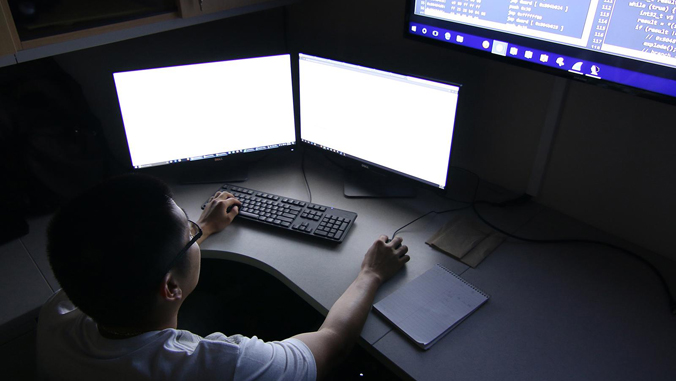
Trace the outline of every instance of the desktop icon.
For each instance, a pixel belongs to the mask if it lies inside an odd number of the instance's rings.
[[[505,42],[494,40],[493,42],[492,53],[495,54],[503,56],[506,56],[508,44]]]
[[[591,74],[595,76],[598,76],[600,71],[600,68],[598,66],[594,65],[592,65],[591,70]]]
[[[451,38],[451,34],[448,32],[446,32],[444,37],[445,37],[446,40],[450,40]]]
[[[413,32],[416,32],[417,30],[417,26],[413,25],[411,28],[412,33]]]
[[[531,51],[525,51],[524,56],[526,59],[530,59],[533,58],[533,52]]]
[[[436,37],[440,34],[439,33],[437,30],[434,30],[432,33],[433,36]]]
[[[510,50],[510,55],[518,55],[518,48],[514,47],[511,47]]]
[[[549,56],[546,54],[541,54],[540,57],[540,61],[544,63],[547,63],[549,59]]]
[[[458,35],[456,37],[456,42],[461,43],[465,42],[464,41],[464,36]]]
[[[484,49],[488,49],[490,46],[490,42],[486,40],[484,40],[482,44],[482,46]]]
[[[427,28],[423,28],[422,31],[423,34],[427,34]]]
[[[562,57],[558,57],[556,61],[556,62],[559,67],[564,66],[564,58]]]
[[[577,62],[573,65],[572,70],[577,71],[581,71],[582,69],[583,62],[582,61],[578,61],[580,62]]]

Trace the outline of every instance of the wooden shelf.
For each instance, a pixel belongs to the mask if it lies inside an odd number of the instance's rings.
[[[0,67],[92,47],[116,42],[240,15],[291,4],[300,0],[204,0],[200,11],[199,0],[122,0],[128,7],[119,9],[112,6],[99,14],[92,7],[75,11],[72,7],[62,9],[61,18],[55,16],[51,21],[44,18],[41,23],[31,24],[34,28],[62,32],[43,36],[38,38],[20,39],[7,0],[0,0],[0,56]],[[150,8],[139,7],[133,8],[129,3],[161,2],[172,5],[172,11],[150,15],[146,13]],[[83,28],[84,23],[92,23],[96,25]],[[168,8],[154,7],[154,11]],[[77,3],[88,0],[76,0]],[[127,18],[120,22],[120,17]]]
[[[161,14],[176,13],[178,8],[174,0],[70,0],[55,2],[53,7],[37,8],[35,16],[28,19],[20,14],[16,9],[12,9],[12,13],[19,36],[22,41],[26,41],[84,30],[96,29],[103,26],[125,22],[137,19],[141,19]]]
[[[11,16],[10,9],[6,0],[0,0],[0,56],[3,56],[17,53],[15,52],[21,48],[20,42],[13,19]]]
[[[50,36],[26,41],[22,41],[22,49],[26,50],[59,43],[81,39],[142,26],[160,23],[165,21],[179,19],[178,13],[167,13],[155,16],[148,17],[91,28],[65,33]]]
[[[272,2],[269,0],[191,0],[178,0],[180,15],[185,18],[208,14],[228,10],[240,8],[259,4]]]

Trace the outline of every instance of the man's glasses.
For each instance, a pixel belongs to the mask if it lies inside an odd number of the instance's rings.
[[[198,224],[188,219],[190,226],[190,231],[191,239],[181,251],[180,250],[174,259],[170,264],[165,272],[165,274],[175,266],[188,251],[193,244],[203,235],[203,231]]]

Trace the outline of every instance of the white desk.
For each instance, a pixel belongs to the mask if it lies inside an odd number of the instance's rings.
[[[644,265],[614,250],[600,246],[575,244],[557,245],[531,244],[509,239],[475,270],[427,246],[424,242],[450,218],[450,214],[428,216],[398,233],[410,249],[411,260],[405,269],[382,287],[376,297],[376,302],[438,263],[445,265],[492,296],[489,302],[429,350],[421,351],[373,312],[369,317],[361,337],[374,354],[410,377],[422,380],[558,379],[621,380],[676,378],[676,318],[668,313],[666,297],[656,277]],[[337,245],[242,220],[237,220],[225,231],[208,239],[202,246],[204,257],[225,258],[252,264],[276,276],[324,315],[356,276],[365,251],[380,234],[390,235],[398,228],[429,211],[456,208],[464,204],[444,199],[427,190],[421,190],[416,199],[348,199],[343,196],[341,170],[318,154],[312,152],[306,159],[306,171],[314,202],[358,212],[358,219],[343,244]],[[530,204],[503,210],[487,207],[484,212],[487,218],[509,231],[536,238],[578,237],[617,240],[536,204]],[[281,160],[264,160],[250,169],[250,178],[242,186],[303,200],[309,199],[297,154],[289,154]],[[201,205],[219,186],[212,185],[173,186],[177,203],[185,208],[191,218],[198,218]],[[470,209],[455,213],[473,214]]]
[[[446,222],[451,214],[429,216],[400,231],[412,258],[405,269],[382,287],[376,297],[377,301],[440,262],[491,295],[490,301],[428,351],[420,350],[372,312],[361,335],[366,348],[402,375],[421,380],[559,380],[676,380],[676,318],[668,312],[666,298],[657,278],[645,266],[617,251],[600,246],[574,244],[566,245],[529,244],[509,239],[476,269],[472,269],[429,247],[423,242]],[[202,246],[204,257],[226,258],[252,264],[276,276],[324,315],[356,276],[365,251],[380,234],[391,235],[396,229],[431,210],[443,210],[463,206],[422,189],[416,199],[348,199],[342,196],[341,170],[316,153],[306,157],[306,170],[314,202],[357,212],[359,216],[344,242],[338,245],[238,219],[223,232],[209,238]],[[3,320],[14,322],[13,328],[5,325],[2,332],[18,334],[32,319],[14,319],[40,305],[58,285],[47,263],[45,234],[48,216],[30,220],[31,230],[29,235],[1,247],[2,258],[8,260],[18,255],[22,259],[5,268],[1,290],[6,300],[3,304]],[[504,209],[486,207],[484,214],[489,220],[512,232],[534,238],[554,238],[571,237],[609,240],[616,244],[626,244],[535,203]],[[250,168],[250,178],[243,186],[305,200],[308,196],[297,153],[277,158],[271,157]],[[186,186],[174,185],[175,199],[193,219],[199,217],[201,205],[219,184]],[[7,366],[16,366],[17,340],[13,340],[0,347]],[[508,196],[489,186],[481,186],[478,199],[504,199]],[[676,277],[672,261],[657,258],[656,262],[674,284]],[[23,334],[21,342],[30,356],[33,335]],[[170,168],[157,168],[160,173],[169,172]],[[472,215],[470,209],[457,212]]]

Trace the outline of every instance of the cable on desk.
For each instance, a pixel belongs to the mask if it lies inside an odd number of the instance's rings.
[[[515,199],[506,201],[499,203],[493,203],[486,201],[476,201],[471,204],[471,207],[478,218],[482,220],[487,225],[493,229],[511,238],[527,242],[549,244],[574,243],[596,244],[612,248],[638,260],[650,268],[658,277],[663,287],[667,294],[669,301],[669,307],[672,314],[676,316],[676,301],[673,296],[665,279],[658,269],[651,263],[637,254],[629,250],[607,242],[583,239],[535,239],[517,236],[497,227],[482,216],[476,208],[476,204],[482,204],[502,207],[521,204],[529,200],[531,196],[525,194]]]
[[[431,214],[442,214],[450,212],[462,210],[466,209],[470,207],[470,205],[466,206],[442,211],[431,211],[426,213],[406,224],[399,228],[392,234],[391,238],[393,239],[399,231],[419,220]]]
[[[308,180],[307,179],[305,168],[305,150],[303,150],[301,156],[301,167],[306,186],[309,196],[309,202],[312,203],[312,195]]]
[[[433,213],[436,214],[442,214],[450,212],[455,211],[463,210],[468,208],[472,205],[468,205],[463,207],[451,209],[439,212],[437,211],[432,211],[428,212],[406,224],[398,229],[394,232],[391,238],[393,239],[399,231],[419,220]],[[464,201],[452,199],[451,200],[462,203],[470,204],[474,202],[477,194],[479,185],[480,183],[479,178],[477,174],[469,170],[459,167],[452,167],[462,170],[466,171],[473,174],[477,177],[477,180],[471,202]]]

